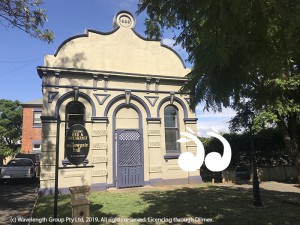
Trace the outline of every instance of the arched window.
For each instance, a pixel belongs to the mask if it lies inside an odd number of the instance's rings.
[[[79,124],[84,125],[85,117],[85,108],[83,104],[81,102],[77,101],[71,101],[73,102],[69,102],[66,107],[66,127],[67,129],[71,127],[71,126],[75,124]]]
[[[180,153],[180,146],[178,142],[177,141],[179,138],[179,130],[178,121],[179,123],[178,116],[178,110],[175,106],[171,105],[169,105],[165,107],[164,112],[164,117],[165,135],[165,139],[166,153],[169,154],[176,153]]]

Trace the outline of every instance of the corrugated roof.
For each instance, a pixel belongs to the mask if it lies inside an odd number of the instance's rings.
[[[43,98],[38,98],[40,99],[37,99],[25,102],[22,102],[21,105],[43,105]]]

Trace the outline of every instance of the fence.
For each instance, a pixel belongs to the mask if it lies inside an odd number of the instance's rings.
[[[297,179],[297,171],[295,166],[280,166],[276,167],[268,167],[258,168],[258,175],[260,180],[263,181],[278,181],[289,180],[293,180]]]
[[[266,167],[258,168],[258,176],[260,181],[289,181],[296,180],[297,178],[297,173],[296,166],[279,166],[275,167]],[[223,183],[228,182],[238,182],[242,180],[239,175],[240,172],[238,172],[234,170],[227,170],[222,172],[222,181]],[[249,174],[253,175],[252,174],[251,170],[249,170]],[[251,180],[251,176],[250,179],[248,180]]]

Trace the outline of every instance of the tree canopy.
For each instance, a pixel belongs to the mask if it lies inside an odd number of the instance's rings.
[[[181,90],[193,94],[190,105],[193,110],[199,102],[204,102],[207,110],[221,111],[222,107],[231,107],[237,111],[240,116],[245,109],[251,110],[255,114],[254,126],[262,128],[273,125],[278,127],[297,167],[300,181],[300,135],[297,131],[297,123],[299,125],[300,101],[300,0],[225,0],[215,1],[203,0],[199,1],[189,0],[163,0],[159,1],[145,0],[140,0],[138,14],[145,10],[149,17],[146,21],[147,28],[146,33],[151,38],[161,38],[164,29],[175,29],[179,31],[178,35],[174,37],[176,44],[181,44],[189,54],[188,60],[193,64],[192,70],[188,76],[190,80]]]
[[[5,155],[3,156],[12,155],[19,151],[20,144],[22,131],[22,109],[18,101],[12,101],[8,100],[2,99],[0,101],[0,155]]]
[[[47,29],[43,29],[45,22],[47,22],[46,10],[39,7],[43,4],[43,0],[0,0],[0,25],[7,27],[16,27],[26,32],[31,36],[39,39],[44,41],[51,42],[54,38],[53,32]]]
[[[239,0],[222,1],[165,0],[157,1],[141,0],[139,6],[139,12],[146,10],[149,16],[146,22],[148,36],[157,38],[161,37],[164,28],[178,29],[181,33],[175,39],[177,44],[181,44],[189,54],[188,60],[195,66],[189,76],[191,80],[182,90],[195,92],[195,97],[191,103],[192,108],[196,106],[199,101],[205,101],[207,108],[219,110],[222,106],[229,106],[233,100],[237,101],[249,93],[244,92],[252,90],[260,83],[277,89],[283,86],[290,86],[299,87],[299,82],[300,28],[300,5],[298,0],[251,0],[247,1]],[[257,90],[251,95],[260,94],[262,90]],[[273,79],[267,83],[267,78]],[[281,83],[282,78],[287,82]]]
[[[277,129],[272,129],[268,129],[262,130],[253,136],[254,144],[254,148],[256,152],[256,161],[258,166],[263,167],[278,166],[287,165],[291,165],[292,162],[291,157],[285,149],[285,145],[282,137]],[[232,153],[232,158],[229,167],[232,168],[236,168],[240,167],[245,168],[251,168],[251,145],[249,135],[249,133],[237,134],[236,132],[231,134],[224,134],[224,138],[228,141],[231,147]],[[210,138],[204,143],[205,151],[206,155],[212,152],[218,152],[223,155],[223,145],[218,139],[214,138]]]

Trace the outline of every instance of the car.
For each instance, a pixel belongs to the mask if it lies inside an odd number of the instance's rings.
[[[3,182],[7,180],[18,179],[29,179],[34,180],[36,176],[36,172],[35,165],[31,159],[25,158],[14,158],[6,165],[2,167],[0,177],[1,181]]]

